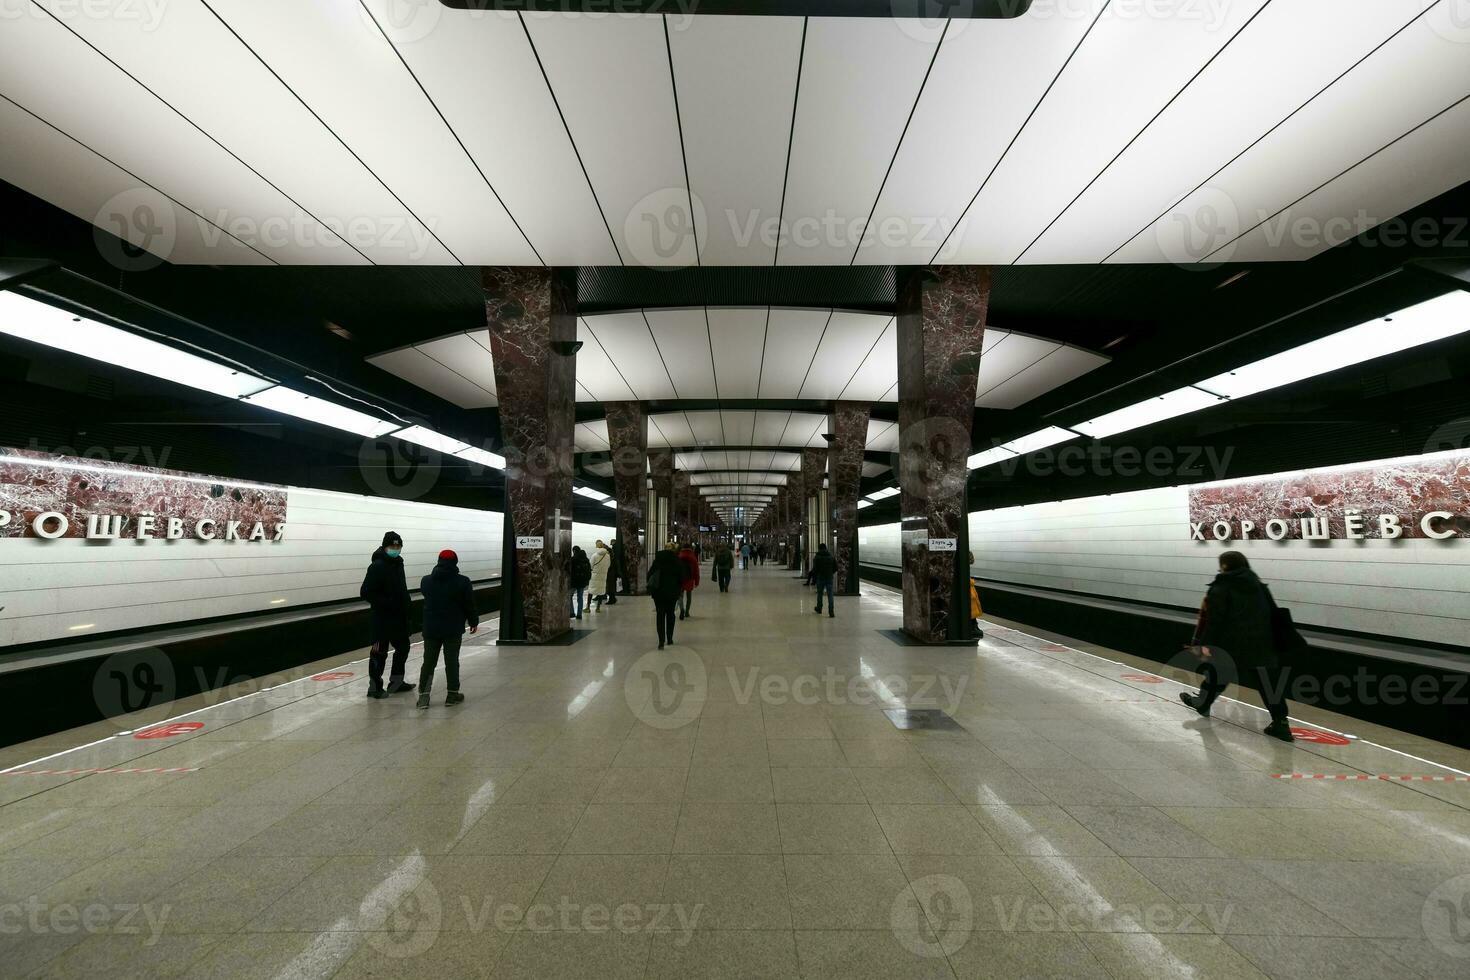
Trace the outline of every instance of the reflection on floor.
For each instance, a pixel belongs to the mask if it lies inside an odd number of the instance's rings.
[[[671,649],[655,651],[649,602],[629,597],[577,624],[597,632],[571,648],[496,648],[488,630],[466,646],[463,705],[445,707],[442,673],[429,711],[415,710],[413,695],[367,701],[363,663],[315,665],[312,675],[235,700],[178,704],[142,732],[99,727],[6,752],[0,787],[0,970],[5,976],[448,977],[1331,977],[1466,976],[1470,958],[1470,782],[1357,779],[1364,774],[1457,776],[1466,754],[1318,712],[1293,717],[1357,737],[1286,745],[1261,736],[1262,711],[1225,701],[1211,720],[1192,715],[1148,664],[1068,644],[1062,635],[990,622],[979,649],[901,648],[878,631],[896,625],[900,598],[885,588],[838,601],[838,618],[813,615],[810,594],[783,568],[737,572],[730,594],[702,587]],[[899,731],[884,708],[939,707],[963,729]],[[1289,779],[1296,772],[1354,779]]]

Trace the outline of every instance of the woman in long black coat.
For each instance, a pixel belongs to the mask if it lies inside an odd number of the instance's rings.
[[[656,626],[660,650],[667,643],[672,643],[676,618],[675,613],[682,590],[683,577],[688,572],[677,556],[675,543],[669,542],[664,549],[655,553],[649,574],[648,590],[656,608]]]

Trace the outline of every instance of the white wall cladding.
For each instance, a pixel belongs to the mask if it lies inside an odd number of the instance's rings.
[[[977,557],[971,572],[981,579],[1196,609],[1215,570],[1217,554],[1230,549],[1243,551],[1279,601],[1303,624],[1463,646],[1470,642],[1470,608],[1463,599],[1470,590],[1470,540],[1264,541],[1191,541],[1187,487],[1171,487],[970,513],[970,544]],[[862,528],[860,542],[863,563],[900,566],[898,524]]]
[[[305,604],[356,598],[369,558],[388,529],[403,536],[407,580],[411,590],[430,571],[440,550],[450,547],[459,554],[461,572],[476,580],[500,576],[503,515],[497,512],[294,488],[288,494],[286,533],[282,542],[117,541],[104,544],[77,539],[0,538],[0,647],[246,613],[286,609]],[[573,538],[578,544],[612,536],[609,526],[574,525]]]

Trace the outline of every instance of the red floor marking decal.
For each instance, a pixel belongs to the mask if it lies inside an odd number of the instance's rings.
[[[1440,775],[1386,774],[1362,774],[1340,773],[1331,774],[1315,773],[1272,773],[1272,778],[1280,779],[1346,781],[1385,781],[1408,782],[1413,781],[1436,782],[1470,782],[1470,776],[1451,775],[1445,776]]]
[[[354,672],[346,671],[331,671],[312,676],[310,679],[314,681],[328,681],[345,679],[355,676]]]
[[[175,736],[198,730],[204,727],[203,722],[172,722],[158,725],[143,729],[134,734],[134,739],[155,739]]]
[[[1043,651],[1052,652],[1068,652],[1070,648],[1061,645],[1053,644],[1047,644],[1039,648]]]
[[[1133,673],[1120,674],[1121,679],[1130,681],[1146,683],[1163,683],[1163,678],[1152,675]]]
[[[1319,744],[1338,746],[1350,745],[1352,740],[1337,734],[1316,729],[1311,729],[1296,727],[1291,727],[1290,731],[1297,740]]]
[[[148,774],[179,773],[199,771],[197,767],[188,768],[182,767],[174,768],[118,768],[110,769],[94,768],[8,771],[0,775],[77,775],[100,774]]]

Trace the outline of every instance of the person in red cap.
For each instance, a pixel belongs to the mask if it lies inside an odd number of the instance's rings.
[[[423,618],[424,655],[420,674],[417,707],[424,710],[430,707],[430,692],[436,667],[442,650],[448,691],[444,704],[452,706],[465,700],[460,692],[459,657],[462,638],[467,625],[471,634],[478,631],[478,620],[471,581],[458,571],[458,556],[454,551],[446,549],[440,553],[435,567],[430,574],[422,578],[420,586],[424,599]]]

